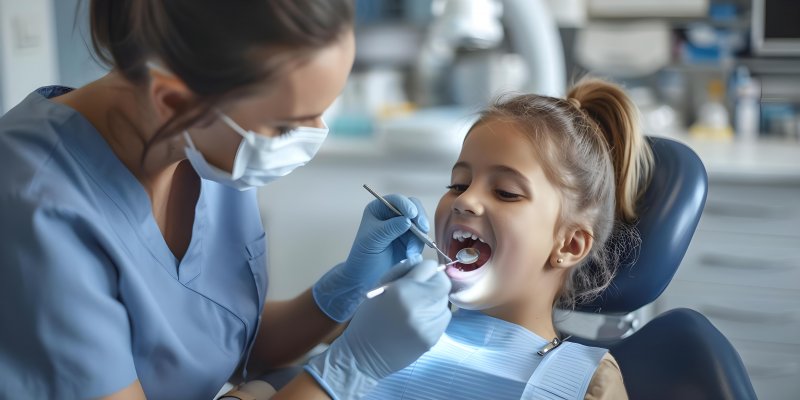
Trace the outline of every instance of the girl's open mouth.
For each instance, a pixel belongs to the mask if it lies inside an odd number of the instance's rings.
[[[459,251],[465,248],[474,248],[480,253],[477,261],[471,264],[463,264],[459,262],[455,263],[451,267],[456,270],[462,272],[472,272],[481,268],[491,257],[492,249],[484,240],[474,233],[458,229],[452,232],[452,237],[449,244],[447,254],[454,262]]]

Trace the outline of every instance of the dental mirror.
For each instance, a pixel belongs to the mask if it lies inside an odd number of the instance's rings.
[[[473,264],[479,260],[480,252],[474,248],[462,248],[456,255],[456,260],[444,265],[441,265],[437,271],[443,271],[446,266],[452,265],[458,263],[465,265]],[[369,300],[384,293],[389,284],[386,284],[370,291],[366,293],[366,296]]]
[[[453,264],[457,262],[466,265],[476,263],[481,253],[475,248],[467,247],[469,248],[464,248],[459,251],[456,255],[456,261],[450,264]]]

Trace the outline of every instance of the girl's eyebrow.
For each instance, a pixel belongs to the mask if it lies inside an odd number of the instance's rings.
[[[531,183],[528,177],[519,171],[511,167],[504,165],[493,165],[489,167],[492,171],[503,174],[508,174],[512,175],[516,178],[526,183]]]
[[[529,178],[524,174],[516,169],[506,165],[499,164],[488,167],[493,172],[503,174],[507,174],[511,175],[520,180],[526,183],[530,183]],[[470,164],[464,161],[460,161],[455,163],[452,170],[460,169],[464,169],[471,170]]]
[[[498,174],[503,175],[510,175],[512,179],[513,179],[519,182],[519,189],[520,189],[529,196],[531,200],[535,199],[535,191],[532,183],[526,175],[519,171],[511,167],[504,165],[494,165],[489,167],[489,169]]]

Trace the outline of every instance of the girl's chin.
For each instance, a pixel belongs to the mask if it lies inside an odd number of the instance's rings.
[[[463,302],[458,301],[451,296],[450,300],[453,305],[460,309],[476,311],[481,311],[496,307],[496,305],[490,303],[486,303],[478,302],[477,303]]]
[[[453,281],[453,289],[449,297],[450,301],[456,306],[463,309],[474,310],[482,310],[494,307],[498,305],[497,298],[500,292],[499,281],[495,269],[488,263],[481,267],[481,275],[475,279],[468,282],[459,282]]]

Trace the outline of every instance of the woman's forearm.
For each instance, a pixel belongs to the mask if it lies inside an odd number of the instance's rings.
[[[262,315],[262,321],[252,353],[249,369],[256,372],[287,365],[306,353],[328,336],[340,325],[332,320],[319,309],[309,289],[292,300],[269,302],[265,305]]]
[[[125,388],[112,394],[99,398],[99,400],[146,400],[146,398],[143,389],[139,380],[138,379]]]
[[[327,394],[309,374],[303,372],[294,379],[281,390],[272,397],[273,400],[292,400],[296,399],[311,400],[329,400],[330,398]]]

